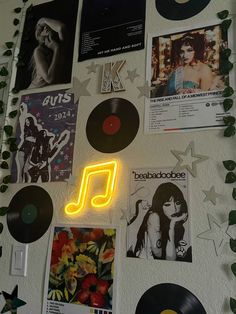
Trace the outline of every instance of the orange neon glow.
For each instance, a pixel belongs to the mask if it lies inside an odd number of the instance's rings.
[[[103,174],[107,174],[107,181],[106,185],[105,194],[100,194],[95,196],[91,199],[91,203],[93,207],[98,208],[104,207],[108,205],[111,201],[114,192],[115,182],[117,174],[117,160],[106,162],[98,164],[91,165],[84,168],[82,178],[81,184],[79,192],[78,201],[76,202],[72,202],[66,205],[65,209],[65,213],[69,215],[74,215],[78,213],[82,210],[85,205],[86,198],[88,191],[89,181],[92,176]]]

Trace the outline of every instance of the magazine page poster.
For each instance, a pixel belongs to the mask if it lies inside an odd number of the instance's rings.
[[[233,70],[229,75],[224,73],[224,68],[220,56],[224,49],[232,47],[232,34],[222,31],[220,24],[207,25],[192,29],[187,29],[181,28],[178,32],[176,30],[160,34],[149,34],[148,38],[147,59],[147,79],[151,87],[150,98],[146,98],[145,107],[145,133],[189,131],[203,129],[218,128],[224,126],[223,117],[230,115],[224,112],[222,92],[227,85],[234,86]]]
[[[18,90],[42,88],[46,86],[58,84],[70,83],[72,70],[74,45],[78,6],[78,0],[56,0],[29,7],[26,12],[25,20],[18,59],[17,70],[15,81],[15,88]]]
[[[66,181],[72,173],[74,143],[76,130],[77,110],[77,103],[74,103],[74,95],[63,90],[31,94],[22,96],[20,106],[20,114],[16,131],[16,142],[18,149],[13,157],[12,170],[12,182],[25,183],[47,182],[62,181]]]
[[[127,257],[141,258],[146,259],[157,259],[179,261],[192,262],[192,255],[190,231],[190,215],[187,171],[174,172],[169,168],[154,169],[156,168],[147,168],[142,169],[135,169],[131,171],[131,177],[129,203],[129,216],[127,230]]]
[[[47,266],[45,278],[43,314],[115,314],[116,300],[115,296],[116,292],[116,281],[117,237],[118,239],[117,229],[113,227],[88,226],[90,227],[71,225],[64,225],[62,226],[54,226],[52,229],[48,251]]]
[[[92,0],[88,1],[83,1],[80,30],[79,55],[79,61],[81,61],[93,58],[105,57],[130,51],[139,50],[144,48],[145,20],[146,4],[146,0]]]

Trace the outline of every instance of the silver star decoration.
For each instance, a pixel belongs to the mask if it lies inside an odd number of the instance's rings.
[[[215,205],[216,205],[216,199],[222,196],[221,194],[216,193],[215,188],[216,187],[212,186],[209,191],[205,190],[201,190],[204,192],[205,196],[204,200],[203,200],[204,202],[209,201],[213,202],[211,203]]]
[[[140,93],[138,97],[139,98],[143,96],[148,97],[150,96],[150,91],[153,89],[149,86],[148,81],[146,81],[144,86],[136,87],[139,89]]]
[[[179,172],[185,169],[194,177],[198,176],[197,175],[197,164],[204,161],[208,159],[210,157],[204,155],[196,154],[195,149],[194,142],[192,141],[187,147],[185,151],[184,152],[175,150],[171,150],[172,154],[179,160],[173,170],[175,172]]]
[[[127,70],[128,76],[127,75],[126,80],[129,79],[131,79],[129,80],[133,83],[135,79],[135,78],[140,76],[141,75],[137,74],[137,70],[136,67],[133,71]]]
[[[68,185],[72,185],[76,186],[77,184],[76,185],[77,181],[77,177],[70,174],[69,178],[67,179],[66,180]]]
[[[198,238],[213,241],[215,249],[216,255],[218,256],[223,253],[222,252],[226,243],[229,243],[231,237],[228,233],[228,220],[222,223],[218,222],[215,217],[214,217],[209,214],[208,215],[208,221],[210,229],[207,230],[197,236]]]
[[[74,76],[73,81],[73,87],[66,92],[69,93],[73,93],[74,95],[74,103],[77,103],[80,97],[83,96],[91,96],[91,95],[87,89],[87,87],[91,79],[90,78],[84,81],[80,81],[76,78]]]
[[[92,73],[96,73],[97,69],[96,71],[98,65],[94,63],[94,60],[90,65],[86,67],[88,70],[88,74]]]

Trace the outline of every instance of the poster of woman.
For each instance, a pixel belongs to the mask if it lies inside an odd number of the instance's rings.
[[[227,37],[222,33],[219,25],[215,25],[183,32],[165,35],[152,38],[152,71],[151,84],[154,88],[150,97],[159,97],[179,94],[196,93],[203,91],[223,90],[228,81],[228,75],[222,75],[219,73],[220,63],[220,54],[223,49],[227,47]]]
[[[72,173],[73,157],[74,141],[76,129],[77,109],[77,104],[74,104],[73,94],[67,94],[65,90],[58,90],[56,91],[23,95],[21,99],[19,120],[16,131],[16,136],[18,149],[14,156],[12,166],[12,181],[21,183],[51,182],[49,181],[66,181]]]
[[[224,126],[223,117],[227,115],[224,111],[222,104],[222,92],[227,85],[234,86],[234,76],[232,72],[228,73],[223,69],[223,62],[221,56],[224,50],[232,47],[232,32],[222,31],[219,22],[212,22],[212,24],[191,29],[182,28],[157,34],[149,34],[148,39],[147,65],[146,72],[147,77],[150,87],[150,98],[147,98],[145,104],[145,131],[149,133],[181,131],[216,128]]]
[[[66,83],[71,83],[71,75],[73,58],[74,42],[78,5],[78,0],[70,0],[66,1],[58,0],[53,1],[29,7],[26,14],[19,54],[18,59],[19,59],[16,76],[15,87],[18,90],[38,88],[50,85]]]
[[[147,259],[156,259],[191,262],[192,260],[192,255],[190,231],[190,211],[188,197],[188,181],[187,172],[183,171],[179,173],[172,172],[171,169],[166,168],[164,169],[136,169],[132,171],[131,176],[130,199],[130,215],[127,223],[128,227],[127,236],[127,256],[131,257]]]
[[[117,256],[119,233],[118,229],[111,226],[104,226],[64,225],[66,224],[53,226],[51,231],[45,275],[44,300],[42,313],[47,314],[53,313],[68,314],[116,314],[116,296],[117,274]]]

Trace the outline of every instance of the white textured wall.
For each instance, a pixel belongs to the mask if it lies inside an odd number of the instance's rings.
[[[235,138],[229,139],[223,138],[222,131],[217,130],[170,134],[154,135],[143,135],[144,103],[144,97],[138,98],[139,92],[136,86],[143,86],[145,79],[145,49],[140,51],[126,53],[119,56],[110,57],[105,60],[112,60],[126,59],[126,64],[121,73],[125,79],[127,69],[131,70],[136,68],[140,75],[132,85],[129,80],[125,80],[126,91],[114,94],[102,95],[98,93],[98,75],[93,73],[88,76],[86,67],[90,64],[92,60],[76,63],[78,43],[75,49],[75,58],[73,72],[80,79],[91,78],[88,88],[92,96],[80,98],[74,157],[74,174],[79,174],[83,166],[89,162],[95,162],[115,157],[121,161],[120,181],[116,198],[113,204],[112,222],[121,226],[121,243],[119,255],[119,268],[117,293],[118,309],[117,314],[134,314],[137,303],[143,293],[149,288],[159,283],[168,282],[179,284],[190,290],[200,299],[208,314],[230,313],[228,301],[230,295],[236,297],[236,281],[230,271],[230,264],[234,261],[235,257],[227,247],[222,256],[217,257],[212,242],[196,238],[198,234],[208,229],[207,213],[211,214],[221,221],[227,220],[228,212],[236,206],[231,199],[231,187],[224,184],[225,171],[222,167],[222,160],[229,159],[236,159],[235,148]],[[161,261],[151,261],[126,258],[126,225],[124,220],[120,220],[120,210],[128,207],[129,172],[130,168],[147,167],[158,167],[175,166],[176,158],[170,153],[171,148],[184,151],[191,140],[194,140],[197,153],[209,156],[208,160],[198,166],[198,178],[190,178],[190,196],[191,226],[193,253],[193,263],[188,263]],[[134,141],[124,150],[116,154],[103,154],[94,150],[87,141],[85,130],[87,118],[92,110],[103,100],[112,97],[122,97],[131,101],[139,111],[140,119],[140,128]],[[41,310],[46,257],[49,232],[37,241],[29,245],[28,273],[26,278],[9,276],[12,244],[17,243],[10,235],[6,225],[6,217],[0,217],[0,221],[4,223],[5,228],[0,237],[0,243],[3,247],[3,255],[0,259],[0,290],[11,292],[17,283],[19,287],[19,297],[27,301],[27,305],[18,310],[18,314],[40,314]],[[198,15],[188,20],[176,22],[167,20],[157,14],[154,0],[147,0],[146,21],[146,33],[178,28],[184,26],[191,28],[194,24],[200,24],[215,18],[217,12],[227,8],[231,10],[231,0],[212,0],[207,9]],[[107,211],[100,213],[89,210],[81,217],[72,221],[63,215],[63,205],[68,197],[74,190],[73,186],[68,187],[66,183],[49,183],[41,186],[46,189],[53,199],[54,209],[53,223],[64,223],[73,222],[80,223],[109,224],[109,216]],[[4,41],[9,41],[14,31],[12,23],[14,16],[12,12],[13,8],[21,5],[21,0],[0,0],[0,50]],[[203,203],[204,195],[202,190],[209,190],[214,183],[217,192],[226,195],[215,207],[209,202]],[[19,184],[10,185],[9,191],[0,196],[0,205],[7,205],[15,193],[25,185]],[[105,59],[95,59],[96,64],[103,64]],[[0,295],[0,309],[5,304]]]

